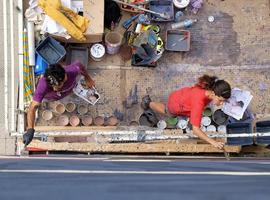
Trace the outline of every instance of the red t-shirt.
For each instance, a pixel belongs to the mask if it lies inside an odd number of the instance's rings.
[[[210,101],[211,100],[206,97],[205,92],[206,90],[201,88],[197,86],[192,86],[194,87],[186,87],[175,91],[171,93],[168,100],[168,105],[167,103],[168,110],[171,114],[179,116],[185,116],[190,117],[190,122],[192,125],[200,127],[201,120],[203,111],[205,107]]]

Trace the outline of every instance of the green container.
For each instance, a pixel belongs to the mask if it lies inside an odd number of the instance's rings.
[[[178,122],[178,118],[176,117],[171,117],[166,119],[167,124],[171,126],[175,126]]]
[[[207,107],[207,109],[206,107],[203,113],[203,116],[209,117],[213,115],[212,114],[211,108]]]

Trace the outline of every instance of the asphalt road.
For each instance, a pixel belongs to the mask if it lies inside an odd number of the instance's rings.
[[[55,199],[59,200],[88,199],[102,199],[125,200],[141,199],[152,200],[182,199],[186,200],[195,199],[248,200],[269,200],[270,196],[269,183],[270,185],[270,160],[252,159],[235,159],[228,161],[221,159],[194,159],[171,157],[127,157],[106,156],[102,157],[32,157],[28,158],[12,157],[0,157],[0,199],[3,200],[25,199],[29,200],[33,199],[42,200]]]

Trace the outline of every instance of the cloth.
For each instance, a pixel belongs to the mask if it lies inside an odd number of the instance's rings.
[[[44,98],[49,101],[54,101],[59,100],[63,98],[71,93],[76,84],[76,78],[82,71],[81,72],[80,62],[75,62],[70,65],[64,67],[65,71],[67,75],[67,80],[64,84],[61,90],[56,92],[56,91],[52,90],[54,89],[48,85],[44,77],[43,77],[39,80],[38,85],[33,97],[33,100],[41,103]]]
[[[72,37],[80,41],[85,41],[86,39],[82,32],[86,31],[89,24],[89,20],[88,19],[84,17],[79,15],[70,9],[62,5],[60,0],[39,0],[39,6],[43,9],[46,14],[58,23],[62,25]]]
[[[173,115],[190,117],[190,122],[192,125],[200,127],[201,120],[202,116],[202,114],[206,105],[211,101],[207,98],[205,94],[206,89],[202,89],[197,86],[192,86],[194,87],[187,87],[177,90],[173,92],[169,95],[167,107],[169,112]]]

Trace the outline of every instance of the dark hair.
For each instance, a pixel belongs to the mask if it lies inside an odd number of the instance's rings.
[[[64,81],[65,77],[65,71],[63,67],[59,64],[51,64],[53,65],[49,65],[45,72],[44,76],[47,83],[49,85],[53,87],[54,86],[58,86]]]
[[[118,23],[121,18],[121,11],[119,5],[115,2],[111,0],[105,0],[105,7],[104,26],[109,29],[111,29],[111,25],[113,21],[115,24]]]
[[[221,80],[219,79],[215,76],[204,75],[198,79],[198,83],[196,85],[204,89],[213,91],[215,94],[216,95],[222,97],[226,99],[230,98],[231,94],[231,88],[229,83],[224,80]]]

